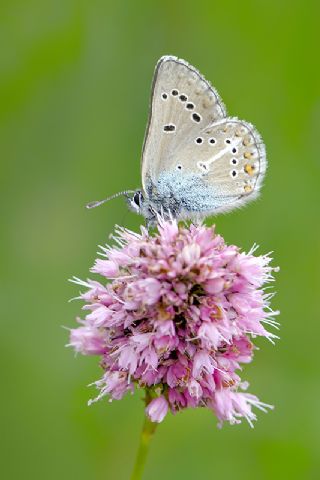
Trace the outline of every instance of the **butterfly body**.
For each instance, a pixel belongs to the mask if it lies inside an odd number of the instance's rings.
[[[139,204],[132,201],[132,197],[129,197],[129,206],[136,212],[141,214],[147,219],[148,223],[155,222],[157,213],[165,215],[170,213],[173,217],[178,219],[199,218],[203,212],[203,216],[212,209],[212,203],[214,200],[214,193],[210,187],[204,184],[201,178],[193,173],[185,174],[180,180],[175,173],[168,171],[160,174],[156,186],[150,182],[146,181],[146,195],[139,190],[135,192],[135,195],[140,194],[139,199]]]

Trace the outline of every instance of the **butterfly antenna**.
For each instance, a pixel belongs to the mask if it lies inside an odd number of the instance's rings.
[[[127,191],[122,191],[115,194],[104,199],[100,201],[95,201],[91,202],[86,205],[86,208],[91,209],[99,206],[111,200],[120,196],[126,195],[130,193],[134,193],[134,190],[125,190]]]

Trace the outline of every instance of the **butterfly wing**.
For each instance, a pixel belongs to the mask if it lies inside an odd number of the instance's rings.
[[[205,126],[226,117],[226,111],[221,99],[213,87],[200,74],[196,69],[183,60],[170,56],[164,56],[158,62],[153,79],[149,120],[146,131],[142,157],[142,182],[144,191],[147,195],[147,182],[155,184],[161,172],[169,168],[171,159],[178,151],[187,138],[191,138]]]
[[[253,125],[236,118],[226,118],[208,126],[187,138],[174,154],[170,154],[168,160],[172,174],[163,174],[162,191],[166,182],[166,191],[172,191],[178,203],[183,201],[185,213],[180,216],[192,217],[192,212],[197,212],[201,215],[213,214],[228,211],[244,204],[253,199],[258,195],[265,173],[267,165],[265,147],[259,134]],[[181,189],[176,187],[181,184]]]

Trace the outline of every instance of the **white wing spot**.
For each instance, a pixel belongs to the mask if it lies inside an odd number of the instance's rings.
[[[229,147],[225,147],[224,149],[218,151],[215,155],[210,158],[205,162],[204,162],[207,166],[216,161],[225,155],[225,154],[229,152]]]
[[[197,165],[200,170],[205,173],[207,173],[209,169],[208,165],[207,164],[202,162],[198,162]]]

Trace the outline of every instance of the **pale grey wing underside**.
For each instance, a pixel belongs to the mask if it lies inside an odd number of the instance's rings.
[[[267,166],[264,144],[259,134],[253,125],[235,118],[227,118],[209,125],[192,137],[187,138],[179,150],[174,154],[170,155],[168,159],[171,169],[175,169],[180,176],[192,174],[199,175],[205,185],[210,187],[216,197],[225,197],[224,205],[235,202],[249,200],[249,197],[255,197],[261,186]]]
[[[200,74],[196,69],[183,60],[170,56],[166,56],[161,58],[157,64],[153,80],[149,120],[145,136],[142,158],[142,184],[146,192],[146,178],[156,184],[159,173],[170,168],[170,159],[178,153],[182,145],[187,139],[192,137],[206,126],[225,117],[226,111],[221,99],[215,90]]]
[[[164,210],[171,211],[176,218],[183,219],[200,219],[206,216],[229,211],[243,205],[257,196],[263,180],[267,164],[264,145],[259,134],[251,124],[234,118],[226,118],[206,127],[195,135],[185,139],[179,150],[168,158],[168,168],[160,172],[155,184],[150,184],[150,202],[156,211]]]

